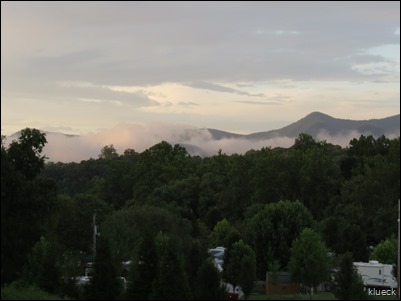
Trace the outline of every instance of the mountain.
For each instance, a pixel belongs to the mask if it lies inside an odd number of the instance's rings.
[[[40,130],[40,132],[44,133],[47,135],[54,135],[62,137],[72,138],[75,137],[79,137],[79,135],[75,134],[69,134],[58,132],[54,132],[50,131]],[[10,140],[18,139],[19,138],[21,134],[21,130],[14,133],[7,137]]]
[[[316,139],[321,135],[336,136],[351,133],[357,133],[358,135],[371,135],[375,137],[383,135],[391,135],[400,136],[400,114],[381,119],[359,120],[352,120],[335,118],[331,116],[318,112],[314,112],[291,124],[280,129],[254,133],[246,135],[242,135],[225,132],[213,129],[208,129],[214,139],[219,140],[225,138],[243,138],[253,140],[266,140],[281,137],[285,137],[294,138],[298,137],[300,133],[308,133]]]
[[[61,133],[46,132],[47,143],[43,152],[52,162],[77,162],[91,158],[97,158],[103,146],[113,144],[120,155],[128,148],[141,152],[164,140],[172,144],[179,144],[187,149],[188,153],[203,157],[215,155],[221,150],[227,154],[244,153],[251,149],[257,150],[263,147],[282,148],[291,147],[300,133],[308,133],[318,141],[325,140],[330,143],[344,147],[349,145],[350,139],[359,138],[361,134],[372,135],[376,138],[383,135],[389,138],[400,137],[400,114],[381,119],[357,120],[340,119],[318,112],[314,112],[301,119],[280,129],[254,133],[246,135],[239,134],[213,129],[186,128],[166,125],[162,127],[138,127],[127,124],[119,125],[111,129],[88,135],[81,136]],[[14,139],[19,138],[20,132],[7,137],[5,143],[6,147]]]
[[[228,132],[215,129],[207,129],[214,139],[218,140],[225,139],[239,138],[243,138],[250,135],[245,135]]]

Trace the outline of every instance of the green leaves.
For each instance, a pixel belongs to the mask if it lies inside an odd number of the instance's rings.
[[[161,300],[187,300],[191,298],[191,294],[187,276],[184,269],[183,256],[178,246],[177,241],[165,234],[159,233],[156,238],[156,245],[158,250],[159,266],[158,275],[153,286],[153,290],[152,299]]]
[[[321,282],[329,279],[330,271],[330,266],[328,254],[328,250],[318,234],[309,228],[305,228],[296,240],[292,243],[291,252],[291,258],[288,266],[292,279],[296,281],[312,287],[316,286]]]
[[[364,293],[364,288],[362,279],[355,267],[354,268],[352,254],[348,252],[341,257],[339,268],[335,275],[334,286],[334,293],[336,297],[340,300],[366,300],[366,297]]]
[[[287,200],[285,201],[280,201],[276,203],[272,203],[268,205],[249,220],[247,230],[247,237],[256,253],[258,264],[258,275],[262,280],[267,270],[269,263],[276,259],[280,262],[281,266],[287,266],[290,256],[290,247],[292,242],[304,228],[312,226],[313,220],[312,216],[308,210],[298,201],[292,202]]]
[[[41,170],[44,166],[44,162],[45,156],[40,156],[44,146],[47,142],[45,137],[46,135],[38,130],[34,129],[27,128],[21,131],[20,136],[17,141],[14,140],[10,145],[8,149],[8,156],[11,163],[15,168],[17,170],[21,172],[26,178],[30,180],[34,178]]]
[[[119,275],[115,266],[113,260],[111,253],[110,246],[107,240],[102,236],[100,236],[97,243],[96,254],[95,260],[93,268],[93,275],[87,289],[87,296],[86,296],[88,300],[118,300],[120,296],[122,289],[121,284],[119,280]]]
[[[6,150],[2,145],[1,156],[1,236],[2,254],[1,258],[2,274],[2,284],[14,280],[21,275],[22,267],[27,255],[34,244],[44,232],[45,221],[49,218],[49,214],[53,208],[53,198],[55,194],[55,188],[52,182],[42,178],[38,177],[44,165],[44,158],[41,153],[46,142],[45,134],[35,129],[26,128],[22,130],[19,138],[11,143]]]
[[[256,278],[256,257],[254,252],[250,246],[245,244],[241,239],[232,245],[232,247],[227,249],[224,262],[223,273],[224,277],[227,282],[232,284],[234,288],[238,285],[241,287],[246,297],[250,294],[253,287],[254,282]]]
[[[381,263],[388,264],[396,264],[397,262],[397,241],[394,239],[386,239],[378,244],[374,249],[369,259],[372,260],[377,260]]]

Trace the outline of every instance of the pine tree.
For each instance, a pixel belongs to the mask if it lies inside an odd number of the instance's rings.
[[[93,275],[91,280],[87,289],[87,300],[114,300],[119,298],[121,291],[121,284],[119,280],[116,268],[113,262],[108,241],[101,237],[98,241],[94,265],[93,268]]]
[[[49,240],[43,236],[42,236],[32,249],[31,253],[28,257],[27,263],[24,268],[24,279],[29,283],[33,284],[46,291],[51,293],[55,293],[59,287],[60,273],[60,268],[58,262],[58,257],[59,253],[58,248],[55,242]]]
[[[233,244],[231,248],[227,250],[227,254],[225,254],[224,267],[223,273],[225,280],[232,284],[234,289],[235,289],[238,284],[242,289],[246,299],[251,292],[254,282],[256,278],[256,257],[254,252],[250,246],[246,244],[241,240]]]
[[[157,274],[158,259],[156,249],[154,238],[148,235],[143,235],[143,238],[139,246],[137,253],[132,262],[129,275],[128,285],[127,289],[126,294],[127,299],[138,300],[149,300],[151,295],[152,290],[152,286],[156,278]]]
[[[154,284],[153,289],[152,299],[161,300],[188,300],[191,296],[190,289],[187,276],[184,269],[182,251],[178,248],[178,243],[166,234],[159,233],[156,238],[156,243],[158,252],[159,264],[158,276]]]
[[[220,272],[215,268],[214,264],[210,258],[204,260],[199,269],[195,284],[194,293],[195,291],[194,299],[199,300],[222,300],[226,298],[226,293],[224,288],[221,283],[221,279]]]
[[[336,297],[341,300],[361,300],[366,297],[364,291],[363,282],[361,277],[356,269],[353,264],[353,259],[351,253],[347,252],[343,256],[340,262],[340,266],[338,271],[335,276],[335,280],[334,293]]]

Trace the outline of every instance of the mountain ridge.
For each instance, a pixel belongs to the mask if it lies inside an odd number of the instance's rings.
[[[171,144],[178,144],[187,149],[189,154],[204,157],[216,155],[220,150],[227,154],[242,154],[252,149],[256,150],[264,147],[281,148],[291,147],[301,132],[311,135],[317,141],[323,141],[344,147],[348,146],[350,141],[363,135],[371,135],[376,138],[382,135],[392,139],[400,136],[400,114],[379,119],[359,120],[340,119],[318,112],[312,112],[299,120],[279,129],[248,134],[237,134],[216,129],[200,128],[189,128],[164,125],[160,127],[140,127],[123,124],[107,130],[88,135],[81,135],[65,134],[58,132],[43,131],[46,135],[47,143],[44,149],[44,153],[52,162],[78,162],[92,158],[97,158],[102,147],[113,144],[118,153],[122,153],[127,149],[133,149],[137,152],[141,152],[164,140]],[[7,137],[4,142],[6,147],[13,140],[18,138],[20,131]]]
[[[187,129],[176,138],[180,140],[186,141],[190,140],[193,135],[199,134],[200,131],[206,131],[210,133],[214,139],[218,140],[225,139],[235,139],[239,138],[255,140],[264,140],[279,137],[285,137],[294,138],[298,137],[300,133],[305,133],[310,134],[313,138],[318,138],[318,134],[323,131],[330,135],[336,135],[344,132],[355,131],[365,135],[372,135],[376,137],[382,135],[395,134],[399,136],[400,130],[400,114],[393,115],[389,117],[360,120],[346,119],[336,118],[322,112],[314,111],[302,118],[288,125],[278,129],[256,132],[248,134],[242,134],[210,128]],[[75,134],[68,134],[61,132],[55,132],[44,130],[39,130],[46,134],[62,135],[68,137],[78,137],[81,135]],[[20,131],[7,136],[11,138],[19,137]]]
[[[383,135],[395,134],[399,136],[400,128],[400,114],[393,115],[385,118],[361,120],[344,119],[336,118],[320,112],[315,111],[309,114],[297,121],[279,129],[252,133],[245,135],[237,134],[214,129],[207,129],[215,139],[219,140],[225,138],[242,138],[256,140],[261,140],[272,139],[278,137],[285,137],[294,138],[298,137],[300,133],[306,133],[315,138],[323,131],[330,135],[338,135],[347,132],[354,131],[366,135],[378,136]]]

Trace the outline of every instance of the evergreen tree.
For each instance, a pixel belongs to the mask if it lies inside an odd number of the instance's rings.
[[[220,272],[215,268],[214,264],[210,258],[204,260],[199,269],[197,277],[195,282],[194,295],[194,299],[199,300],[222,300],[226,298],[226,293],[224,288],[221,283],[221,279]]]
[[[347,252],[343,256],[340,262],[339,271],[335,275],[334,289],[334,293],[337,298],[341,300],[361,300],[366,297],[363,285],[363,281],[361,277],[356,269],[353,264],[353,259],[351,253]]]
[[[192,291],[195,291],[197,286],[197,279],[200,267],[202,266],[204,261],[209,255],[205,246],[201,243],[199,239],[192,239],[191,246],[188,254],[185,259],[187,275]]]
[[[157,255],[155,242],[153,237],[149,235],[144,235],[140,243],[138,251],[131,264],[128,285],[127,289],[126,294],[127,299],[138,300],[149,300],[152,292],[152,286],[157,276],[158,259]]]
[[[153,289],[152,299],[161,300],[188,300],[191,296],[190,289],[187,276],[184,269],[182,252],[179,248],[177,242],[167,235],[162,233],[159,233],[156,238],[156,243],[158,252],[159,264],[158,276],[154,284]]]
[[[253,287],[254,282],[256,278],[256,258],[255,254],[249,245],[245,244],[241,239],[239,241],[233,244],[232,247],[227,250],[227,255],[230,256],[225,257],[223,274],[226,281],[232,284],[235,291],[236,286],[239,285],[242,289],[246,298],[250,294]]]
[[[87,300],[115,300],[119,298],[121,291],[121,283],[118,276],[116,268],[113,262],[109,246],[108,241],[100,236],[97,243],[97,247],[94,265],[93,268],[93,275],[87,289]]]
[[[60,268],[58,260],[58,248],[56,244],[42,236],[32,249],[31,253],[28,257],[28,262],[24,269],[24,278],[28,283],[37,285],[40,288],[46,291],[54,294],[59,287],[60,275]]]

